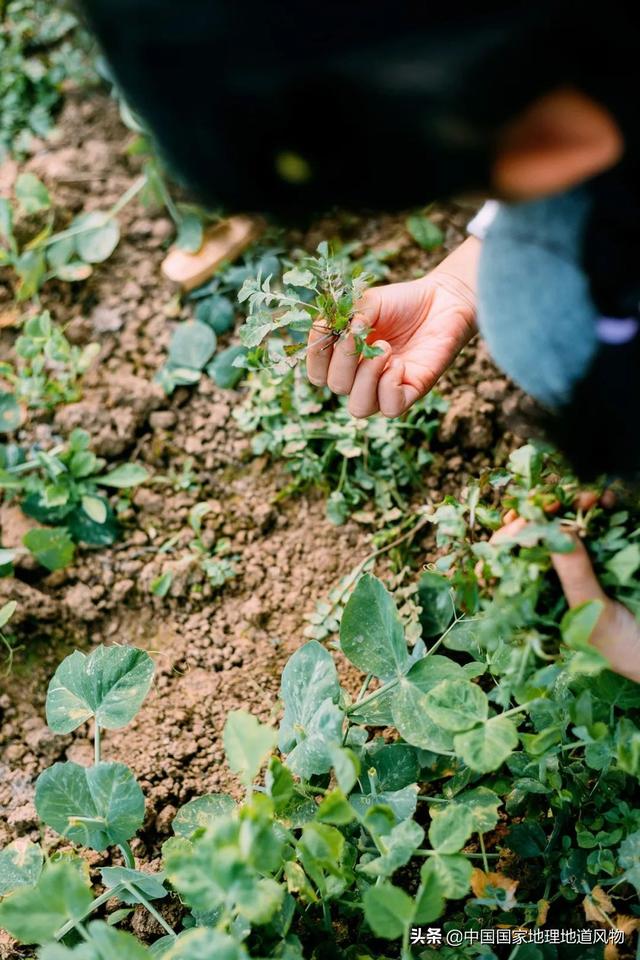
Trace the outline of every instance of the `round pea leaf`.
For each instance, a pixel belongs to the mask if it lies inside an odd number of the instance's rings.
[[[177,938],[173,939],[167,950],[160,955],[163,960],[202,960],[210,957],[216,960],[248,960],[249,956],[244,946],[227,934],[206,926],[199,927],[181,932]]]
[[[17,177],[15,185],[15,195],[23,211],[28,215],[44,211],[50,208],[51,204],[51,199],[48,191],[45,185],[39,179],[36,175],[30,172],[24,172]]]
[[[40,846],[31,842],[26,838],[19,838],[0,851],[0,897],[4,896],[21,886],[32,886],[37,882],[43,867],[43,855]]]
[[[0,391],[0,433],[7,433],[15,431],[21,424],[24,418],[24,412],[13,393]]]
[[[469,890],[472,872],[472,864],[464,855],[457,853],[452,854],[437,854],[429,858],[423,868],[431,872],[437,880],[444,897],[451,899],[458,899],[464,897]]]
[[[218,819],[232,812],[236,805],[232,797],[226,794],[208,794],[194,799],[188,802],[179,809],[173,821],[172,826],[174,833],[181,837],[190,837],[195,830],[205,828]]]
[[[23,542],[41,565],[52,571],[69,566],[73,561],[75,550],[75,546],[65,527],[53,527],[51,528],[36,528],[29,531],[23,536]]]
[[[374,934],[378,937],[389,939],[396,939],[402,936],[405,929],[412,921],[414,913],[414,905],[411,899],[404,891],[388,882],[383,883],[368,888],[364,893],[363,902],[365,917]]]
[[[175,367],[198,371],[204,369],[215,351],[217,342],[216,334],[209,326],[197,320],[189,320],[178,325],[174,332],[169,345],[168,355],[170,363]]]
[[[425,710],[432,721],[447,730],[457,732],[469,729],[479,722],[485,720],[488,715],[488,701],[486,695],[478,685],[466,680],[444,680],[426,694]]]
[[[103,212],[95,211],[81,214],[72,221],[71,230],[83,230],[75,235],[75,246],[78,256],[87,263],[101,263],[110,257],[119,242],[120,234],[119,224],[116,219]]]
[[[224,334],[233,328],[235,317],[235,306],[229,298],[220,294],[216,294],[203,300],[198,305],[195,312],[196,320],[206,324],[212,328],[216,334]]]
[[[58,266],[55,271],[55,277],[66,282],[76,282],[86,280],[93,272],[89,264],[82,261],[72,261],[72,262]]]
[[[456,853],[464,846],[474,830],[474,824],[472,815],[469,809],[464,805],[459,804],[443,805],[438,804],[431,807],[432,821],[429,830],[429,838],[432,848],[442,854],[451,854]]]
[[[100,920],[91,922],[87,927],[87,943],[72,948],[52,943],[45,946],[38,952],[38,960],[101,960],[105,958],[121,960],[149,960],[150,954],[148,948],[129,932],[120,930],[111,925],[117,921],[117,913],[110,915],[110,923]],[[176,938],[170,937],[172,942]]]
[[[72,762],[58,762],[41,774],[36,783],[35,806],[41,821],[72,841],[101,852],[109,846],[127,842],[141,826],[144,816],[144,798],[140,787],[129,768],[124,764],[102,762],[90,767],[84,767]]]
[[[450,753],[453,749],[453,735],[431,719],[426,709],[428,694],[423,693],[416,685],[403,678],[395,690],[390,703],[393,722],[406,743],[437,753]]]
[[[228,714],[223,733],[224,748],[229,767],[246,787],[250,786],[268,755],[276,745],[277,733],[273,728],[261,723],[253,716],[245,711],[237,710]]]
[[[441,575],[433,572],[428,571],[423,573],[418,582],[418,596],[421,607],[420,620],[424,637],[431,637],[441,634],[449,626],[454,615],[454,608],[451,585],[448,579]]]
[[[68,733],[93,716],[101,728],[117,729],[129,723],[136,714],[148,692],[153,678],[154,663],[146,652],[130,646],[115,646],[107,647],[100,645],[88,656],[77,650],[64,659],[57,669],[49,685],[46,702],[46,713],[48,726],[56,733]]]
[[[487,773],[498,769],[516,747],[518,743],[518,735],[516,727],[510,719],[497,716],[485,722],[480,726],[464,733],[457,734],[454,739],[454,746],[456,753],[466,764],[472,770],[479,773]]]
[[[234,363],[236,359],[247,355],[247,349],[239,344],[227,348],[217,353],[207,367],[206,372],[217,385],[224,389],[234,389],[246,373]]]

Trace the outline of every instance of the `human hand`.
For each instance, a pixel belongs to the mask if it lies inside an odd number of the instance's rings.
[[[611,670],[640,684],[640,623],[627,607],[607,596],[603,590],[596,576],[587,550],[582,540],[577,535],[572,534],[575,546],[572,552],[551,554],[552,561],[570,609],[590,600],[600,600],[603,604],[603,609],[588,642],[605,656]],[[490,538],[495,542],[515,536],[527,525],[527,521],[520,517],[506,524]]]
[[[308,378],[316,385],[327,385],[335,393],[349,396],[349,411],[356,417],[368,417],[379,410],[387,417],[397,417],[429,391],[476,331],[474,284],[480,241],[470,238],[427,276],[417,280],[368,289],[364,295],[352,323],[353,332],[368,330],[367,342],[382,350],[380,355],[365,359],[357,354],[352,332],[334,344],[317,325],[310,331],[307,364]]]

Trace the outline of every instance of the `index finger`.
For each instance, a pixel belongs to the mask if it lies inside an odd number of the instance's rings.
[[[320,320],[314,322],[309,332],[306,359],[307,374],[311,383],[317,386],[325,386],[327,382],[327,375],[333,351],[334,336],[329,325]]]

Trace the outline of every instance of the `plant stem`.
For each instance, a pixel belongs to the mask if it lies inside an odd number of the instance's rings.
[[[485,848],[484,840],[482,832],[479,831],[478,836],[481,850],[481,854],[483,862],[485,873],[489,873],[489,867],[487,855]]]
[[[485,853],[484,855],[481,853],[462,853],[463,856],[469,859],[500,859],[500,854],[496,853]],[[434,856],[438,855],[437,851],[421,848],[420,848],[415,851],[415,855],[426,856]]]
[[[177,935],[173,928],[167,922],[162,915],[140,891],[139,889],[125,882],[123,885],[125,889],[141,903],[164,930],[166,933],[175,938]]]
[[[94,764],[96,765],[100,763],[101,759],[101,729],[96,719],[94,726]]]
[[[499,714],[495,717],[489,718],[489,720],[494,719],[507,717],[524,711],[528,709],[536,700],[541,698],[535,698],[522,704],[516,707],[510,709]]]
[[[135,859],[132,852],[130,845],[128,841],[124,841],[119,847],[125,861],[125,866],[129,869],[135,870]]]
[[[349,578],[348,583],[343,586],[334,603],[334,609],[340,601],[345,592],[370,561],[404,542],[413,538],[427,523],[431,522],[431,515],[424,516],[409,530],[389,543],[369,553],[361,562],[357,564]]]
[[[350,707],[346,710],[347,716],[357,712],[361,708],[397,686],[402,678],[400,677],[395,677],[390,680],[368,695],[364,697],[364,699],[357,701]]]
[[[80,919],[80,921],[84,920],[110,899],[118,894],[123,887],[123,884],[117,884],[93,900],[89,907]],[[54,936],[54,940],[58,941],[73,929],[78,921],[74,920],[70,920],[58,929]]]
[[[133,197],[142,190],[147,181],[147,177],[143,176],[134,181],[131,186],[113,206],[110,211],[105,213],[105,223],[109,220],[114,218]],[[54,234],[45,240],[41,245],[43,249],[59,241],[72,238],[89,231],[98,229],[100,228],[95,226],[80,226],[72,227]]]

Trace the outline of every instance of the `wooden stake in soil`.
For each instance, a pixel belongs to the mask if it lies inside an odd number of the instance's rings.
[[[258,239],[265,225],[261,220],[247,216],[237,215],[228,218],[205,230],[203,243],[199,251],[194,254],[186,252],[175,246],[171,248],[161,267],[163,274],[186,291],[192,290],[207,281],[223,263],[233,261],[251,244]]]

